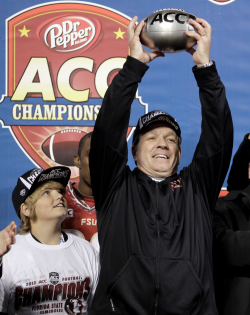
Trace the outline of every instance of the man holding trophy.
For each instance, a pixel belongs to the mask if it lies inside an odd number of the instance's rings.
[[[197,40],[197,50],[189,49],[196,64],[192,69],[198,84],[202,109],[202,122],[201,135],[191,164],[176,174],[181,154],[181,130],[176,120],[167,112],[168,108],[150,112],[140,118],[134,133],[132,151],[135,162],[137,166],[132,172],[127,165],[127,148],[126,135],[129,122],[130,110],[138,85],[148,68],[147,63],[164,54],[160,51],[148,52],[142,49],[140,34],[145,24],[143,20],[134,28],[138,17],[133,17],[128,28],[128,37],[131,56],[128,56],[123,68],[113,80],[106,93],[101,110],[98,115],[91,143],[90,160],[91,182],[96,203],[100,250],[101,269],[99,282],[90,312],[91,315],[104,314],[144,315],[148,314],[211,315],[217,314],[214,296],[212,268],[212,212],[229,166],[233,142],[233,129],[231,115],[225,95],[225,89],[218,75],[215,64],[210,59],[211,26],[203,19],[189,20],[189,24],[195,28],[197,32],[185,31],[186,36]]]

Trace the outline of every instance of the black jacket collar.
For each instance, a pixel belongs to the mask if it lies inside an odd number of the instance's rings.
[[[153,181],[151,177],[142,171],[138,168],[137,167],[132,171],[138,176],[136,177],[143,179],[141,180],[146,180],[150,182]],[[175,180],[176,180],[177,176],[177,173],[174,173],[174,174],[168,177],[167,177],[162,181],[159,183],[163,184],[163,185]]]

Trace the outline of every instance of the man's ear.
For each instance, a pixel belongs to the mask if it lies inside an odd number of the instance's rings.
[[[132,146],[132,153],[135,163],[137,160],[137,147],[133,145]]]
[[[182,149],[179,149],[179,160],[182,154]]]
[[[23,203],[22,202],[20,209],[23,214],[28,217],[30,217],[30,211],[28,207]]]
[[[74,165],[78,168],[80,169],[81,167],[81,161],[79,156],[77,155],[75,155],[74,158]]]

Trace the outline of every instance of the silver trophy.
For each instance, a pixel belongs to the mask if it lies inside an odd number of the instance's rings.
[[[192,47],[197,43],[196,39],[189,37],[185,34],[185,30],[196,32],[192,25],[189,24],[189,18],[196,20],[195,16],[180,9],[165,9],[159,10],[147,16],[144,20],[146,24],[142,31],[140,35],[141,43],[146,47],[153,50],[170,53],[180,52],[188,49]]]

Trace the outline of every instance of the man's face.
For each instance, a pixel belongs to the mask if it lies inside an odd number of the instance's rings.
[[[75,166],[79,168],[80,169],[80,173],[79,174],[81,178],[79,179],[91,187],[91,183],[89,165],[89,157],[91,141],[91,137],[87,139],[86,140],[83,147],[81,151],[81,156],[75,156],[74,160]]]
[[[36,216],[38,220],[43,221],[47,221],[57,219],[55,220],[61,219],[62,222],[66,217],[67,215],[67,203],[64,197],[64,191],[60,189],[54,189],[48,188],[45,186],[46,187],[42,187],[40,191],[39,190],[38,198],[35,205]]]
[[[168,177],[177,172],[179,161],[181,154],[181,150],[178,146],[178,138],[175,132],[164,123],[160,122],[156,122],[149,126],[144,133],[140,135],[139,143],[137,145],[132,147],[133,156],[138,168],[145,173],[153,177],[162,178]]]

